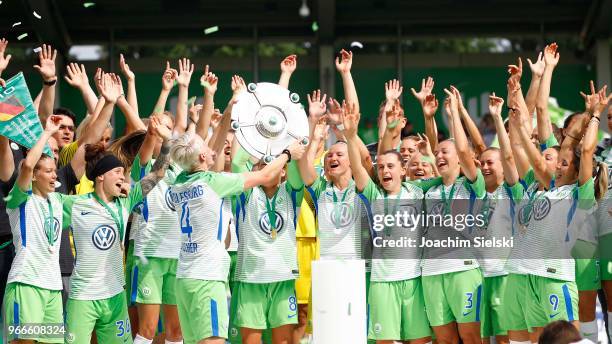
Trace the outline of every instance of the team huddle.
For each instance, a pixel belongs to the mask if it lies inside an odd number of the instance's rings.
[[[15,254],[4,293],[2,315],[5,336],[10,342],[77,343],[226,343],[299,343],[312,328],[311,262],[316,259],[365,260],[368,339],[380,343],[489,343],[492,336],[499,343],[537,343],[545,326],[561,319],[572,323],[587,338],[597,342],[596,302],[598,290],[604,288],[609,316],[612,312],[612,223],[608,175],[612,157],[612,140],[597,141],[602,119],[612,132],[612,108],[606,86],[583,93],[585,109],[566,118],[563,128],[555,127],[547,111],[553,72],[560,59],[555,42],[547,46],[534,63],[530,59],[531,81],[525,94],[521,88],[522,62],[508,67],[507,99],[491,94],[488,105],[497,138],[489,145],[464,105],[460,91],[454,85],[444,89],[443,114],[449,137],[438,131],[436,116],[439,106],[432,77],[422,80],[421,90],[410,89],[423,110],[425,134],[409,133],[401,100],[403,88],[397,79],[385,83],[385,98],[379,108],[376,153],[372,154],[358,133],[361,111],[351,72],[353,54],[342,49],[335,62],[343,84],[344,100],[331,99],[317,90],[308,95],[309,141],[298,138],[270,163],[252,158],[238,143],[231,124],[232,108],[247,87],[240,75],[231,77],[232,96],[223,112],[215,108],[214,96],[220,79],[206,66],[200,81],[203,87],[203,104],[195,104],[187,92],[195,66],[187,59],[180,59],[178,71],[166,63],[160,95],[149,119],[140,119],[134,74],[121,55],[120,68],[128,86],[125,94],[121,76],[97,69],[92,90],[84,66],[70,62],[64,79],[81,93],[88,112],[79,127],[71,110],[55,108],[55,51],[43,45],[36,68],[45,83],[35,102],[45,132],[27,152],[0,136],[0,173]],[[475,238],[505,237],[513,244],[492,254],[484,248],[394,247],[381,242],[441,242],[451,237],[473,242]],[[410,230],[375,219],[400,213],[482,218],[478,224],[414,223]],[[293,54],[281,61],[279,86],[287,89],[298,60]],[[113,128],[108,124],[116,107],[126,118],[126,131],[111,143]],[[24,328],[38,324],[62,326],[61,335],[50,332],[26,333]],[[176,113],[166,111],[169,93],[178,86]],[[0,73],[6,68],[11,56],[5,57],[6,40],[0,41]],[[48,144],[55,156],[42,154]]]

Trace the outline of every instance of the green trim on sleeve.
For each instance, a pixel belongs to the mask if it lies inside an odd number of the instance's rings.
[[[424,179],[416,180],[412,181],[412,180],[406,182],[406,183],[414,185],[420,188],[425,193],[431,188],[442,184],[443,180],[442,181],[442,177],[435,177],[433,178]]]
[[[314,182],[309,188],[313,190],[317,199],[321,197],[320,196],[324,191],[327,187],[327,182],[325,178],[321,176],[317,178]]]
[[[63,221],[62,223],[63,229],[67,228],[71,226],[72,208],[74,203],[77,199],[81,199],[86,197],[90,194],[86,194],[84,195],[73,195],[67,196],[65,195],[61,197],[62,201],[63,213]]]
[[[587,210],[591,209],[595,205],[596,201],[595,200],[595,195],[594,180],[591,176],[586,183],[577,187],[578,206],[580,209]]]
[[[512,186],[505,182],[504,181],[505,186],[507,186],[510,190],[512,199],[516,202],[520,202],[523,198],[524,193],[525,191],[523,186],[518,182],[513,185]]]
[[[142,190],[141,184],[142,183],[138,182],[133,185],[133,186],[128,195],[127,199],[124,201],[126,206],[128,210],[128,213],[132,211],[134,206],[143,200],[144,198]]]
[[[466,176],[464,179],[464,186],[467,188],[472,190],[475,194],[478,199],[483,199],[486,194],[486,185],[484,179],[484,177],[480,169],[478,169],[477,172],[476,180],[472,181],[470,181]]]
[[[291,188],[287,191],[296,190],[304,190],[304,183],[301,177],[297,163],[297,161],[292,161],[288,163],[287,170],[287,185]]]
[[[541,144],[541,149],[542,151],[546,149],[551,147],[556,146],[559,144],[556,138],[552,132],[551,132],[550,136]]]
[[[372,179],[368,179],[368,183],[364,189],[361,193],[365,196],[368,201],[372,202],[378,198],[381,194],[381,193],[378,187],[373,181]]]
[[[141,176],[145,176],[150,172],[152,165],[152,159],[144,166],[141,165],[140,155],[138,153],[132,165],[130,173],[131,178],[133,182],[138,182],[141,180]],[[143,174],[142,169],[144,169],[144,173]]]
[[[6,209],[14,209],[18,208],[21,204],[25,203],[30,197],[30,195],[19,188],[16,182],[8,195],[5,199],[6,203]]]
[[[232,172],[237,173],[249,172],[251,169],[248,164],[250,161],[250,154],[240,146],[232,159]]]

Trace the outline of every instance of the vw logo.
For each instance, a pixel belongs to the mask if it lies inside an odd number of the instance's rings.
[[[53,220],[53,224],[49,224],[51,223],[50,219],[46,220],[44,226],[45,233],[50,226],[53,226],[53,239],[52,237],[53,242],[57,241],[58,237],[59,239],[60,231],[60,226],[59,221],[58,219],[54,217]]]
[[[543,197],[545,198],[540,199],[535,203],[534,208],[534,219],[538,221],[543,219],[547,216],[551,209],[551,203],[548,197]]]
[[[521,207],[518,213],[518,216],[519,224],[523,225],[527,225],[529,222],[531,218],[532,212],[531,213],[530,208],[528,205],[524,205],[526,206]]]
[[[339,204],[335,204],[330,214],[330,222],[337,228],[345,227],[349,225],[353,222],[354,218],[353,213],[353,208],[350,204],[346,203],[341,203]]]
[[[115,241],[117,235],[113,227],[106,225],[101,225],[95,229],[92,235],[92,241],[94,246],[101,250],[106,250],[110,249]]]
[[[443,215],[444,211],[444,202],[439,202],[435,204],[434,204],[430,211],[430,215]]]
[[[272,230],[270,224],[270,220],[267,211],[260,216],[259,223],[260,228],[266,235],[270,235]],[[276,222],[274,227],[279,235],[284,225],[284,220],[280,213],[276,210]]]
[[[173,211],[176,211],[175,207],[172,201],[170,194],[170,188],[168,188],[165,193],[165,201],[168,208]]]

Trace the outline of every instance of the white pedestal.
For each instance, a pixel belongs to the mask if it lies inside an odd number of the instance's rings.
[[[358,344],[367,342],[367,330],[365,271],[365,262],[361,260],[346,261],[330,260],[317,260],[312,263],[313,343],[318,344]]]

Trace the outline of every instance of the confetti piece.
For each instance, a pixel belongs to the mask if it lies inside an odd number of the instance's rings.
[[[162,112],[162,108],[161,107],[157,107],[154,109],[154,113],[160,113]]]
[[[386,126],[391,129],[396,128],[399,123],[399,119],[397,120],[395,120],[391,122]]]
[[[13,142],[12,141],[10,145],[13,151],[14,149],[15,151],[19,150],[19,146],[15,143]]]
[[[316,21],[312,23],[312,31],[314,32],[318,31],[319,27],[317,22]]]
[[[43,50],[42,49],[41,47],[36,47],[38,48],[34,48],[33,51],[35,53],[37,53]]]
[[[190,106],[194,104],[195,103],[196,97],[194,96],[190,98],[189,98],[187,102],[188,105]]]
[[[218,31],[219,29],[219,27],[218,26],[214,26],[212,27],[206,28],[204,31],[205,34],[207,35]]]
[[[175,80],[174,79],[173,86],[176,86],[178,82]]]
[[[13,28],[17,26],[21,25],[21,22],[15,22],[12,26]]]
[[[361,42],[355,41],[353,42],[352,42],[350,46],[353,48],[354,47],[358,48],[363,49],[363,44]]]
[[[211,84],[206,81],[202,81],[204,82],[201,82],[201,86],[205,87],[203,88],[208,88],[210,85]]]
[[[86,8],[87,8],[91,7],[95,5],[95,3],[91,2],[87,2],[82,5]]]
[[[38,19],[39,19],[43,18],[35,11],[33,11],[33,15]]]
[[[21,40],[27,37],[29,35],[26,33],[23,34],[17,37],[18,40]]]

